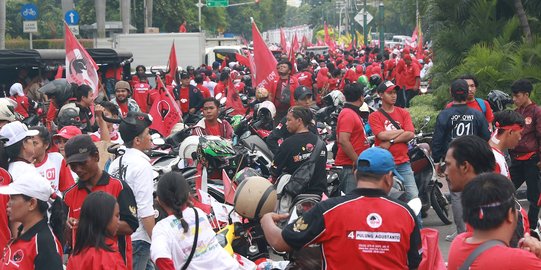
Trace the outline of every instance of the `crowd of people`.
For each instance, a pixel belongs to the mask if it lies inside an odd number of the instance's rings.
[[[336,89],[344,95],[344,102],[336,123],[336,152],[331,164],[340,167],[340,190],[346,195],[325,200],[282,229],[275,224],[287,218],[287,214],[267,213],[260,220],[267,242],[278,251],[288,251],[320,243],[326,269],[413,269],[418,267],[423,256],[421,236],[422,218],[403,202],[387,197],[396,175],[403,183],[408,201],[420,196],[408,154],[408,144],[415,136],[415,128],[408,109],[410,102],[419,92],[421,77],[431,65],[430,55],[418,60],[409,48],[380,51],[371,47],[360,50],[330,52],[323,55],[299,54],[292,64],[285,55],[276,66],[277,78],[264,87],[252,86],[249,68],[236,62],[204,65],[166,74],[163,85],[151,85],[144,66],[137,66],[131,81],[118,80],[107,90],[72,84],[61,78],[40,84],[39,90],[22,77],[10,87],[11,98],[0,98],[0,175],[2,180],[0,190],[0,245],[5,246],[2,261],[5,269],[75,269],[241,269],[240,263],[220,246],[205,213],[194,205],[190,186],[181,174],[173,172],[162,175],[155,191],[153,181],[155,177],[147,151],[153,148],[151,127],[155,121],[150,113],[163,96],[159,91],[166,91],[184,116],[201,115],[193,124],[192,134],[198,136],[212,135],[233,140],[235,130],[226,120],[218,117],[222,106],[217,95],[237,99],[240,94],[256,97],[254,103],[271,102],[274,106],[274,126],[265,141],[276,157],[270,166],[270,181],[277,184],[284,175],[293,175],[315,152],[316,166],[305,193],[321,195],[327,192],[326,164],[329,156],[316,128],[313,108],[322,104],[322,97]],[[450,83],[451,102],[438,114],[432,142],[432,157],[438,165],[436,170],[449,181],[456,233],[446,237],[452,243],[449,255],[449,269],[485,269],[487,264],[494,268],[536,268],[541,266],[541,242],[529,234],[537,227],[540,193],[541,109],[531,100],[532,82],[518,79],[510,86],[516,109],[494,113],[489,102],[475,96],[479,83],[473,75],[464,75]],[[381,100],[381,105],[366,118],[361,112],[366,94],[372,87]],[[50,102],[46,118],[33,125],[27,126],[39,103]],[[525,182],[527,186],[528,213],[517,202],[514,191]],[[114,144],[123,144],[126,149],[120,157],[113,156],[107,149]],[[167,213],[167,217],[156,222],[156,203]],[[373,146],[367,139],[367,125],[375,137]],[[511,262],[504,253],[521,259]],[[235,108],[236,115],[246,113]]]

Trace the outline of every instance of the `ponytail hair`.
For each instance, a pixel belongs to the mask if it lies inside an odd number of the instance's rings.
[[[190,188],[184,177],[181,173],[175,172],[168,172],[160,177],[158,184],[157,191],[157,196],[159,199],[160,204],[169,208],[173,210],[173,213],[176,218],[180,220],[182,226],[185,234],[189,228],[188,223],[184,220],[182,212],[183,209],[186,204],[189,204],[189,198]]]

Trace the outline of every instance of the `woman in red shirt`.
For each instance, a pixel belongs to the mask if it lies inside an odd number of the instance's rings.
[[[102,191],[97,191],[89,194],[86,198],[81,208],[81,213],[76,234],[76,241],[72,255],[68,262],[67,269],[79,270],[90,269],[97,270],[101,269],[114,270],[119,270],[128,269],[117,247],[115,237],[118,231],[120,219],[119,206],[114,197],[107,193]]]

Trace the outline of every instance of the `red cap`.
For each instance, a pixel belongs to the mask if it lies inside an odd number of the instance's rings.
[[[61,137],[67,139],[69,139],[78,135],[81,135],[82,133],[80,129],[75,126],[65,126],[56,134],[52,137]]]

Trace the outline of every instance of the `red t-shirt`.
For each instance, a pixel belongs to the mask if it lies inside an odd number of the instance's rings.
[[[9,195],[0,195],[0,246],[5,247],[9,241],[11,237],[11,233],[9,228],[9,224],[6,209],[7,211],[7,204],[9,200]],[[11,181],[11,176],[7,171],[0,167],[0,186],[4,186],[9,184],[12,180]]]
[[[519,270],[528,269],[541,269],[541,260],[537,258],[534,254],[519,248],[512,248],[505,246],[496,246],[487,250],[477,257],[470,267],[471,270],[484,269],[503,269],[510,270],[515,269]],[[480,244],[471,244],[466,242],[466,239],[472,236],[472,232],[467,232],[459,235],[454,239],[449,250],[448,263],[448,270],[456,270],[460,268],[466,259]]]
[[[132,98],[136,101],[140,108],[142,112],[143,112],[147,113],[149,109],[149,97],[150,85],[147,83],[136,83],[132,86],[133,90],[133,94]]]
[[[207,98],[211,97],[210,90],[206,87],[201,84],[198,84],[197,87],[199,89],[203,96],[203,98]]]
[[[218,95],[220,92],[223,96],[225,93],[225,88],[226,88],[224,83],[225,82],[219,81],[214,88],[214,96]]]
[[[413,63],[412,62],[409,66],[407,65],[404,66],[404,71],[402,74],[403,83],[407,90],[408,89],[413,89],[416,85],[416,78],[421,76],[420,75],[420,71],[419,66]]]
[[[296,76],[299,85],[302,85],[308,87],[306,88],[312,89],[314,81],[312,72],[306,71],[302,71],[294,75]]]
[[[179,97],[181,110],[183,114],[187,114],[189,111],[189,87],[184,87],[186,88],[180,88],[179,93]]]
[[[483,101],[485,105],[485,112],[484,114],[486,119],[488,123],[492,123],[494,120],[494,115],[490,105],[487,100],[483,100]],[[471,101],[467,101],[466,103],[468,107],[475,109],[481,112],[483,112],[483,111],[480,106],[476,99],[475,99]],[[453,102],[449,102],[446,106],[445,108],[450,108],[453,104]]]
[[[404,83],[403,74],[402,74],[404,70],[406,65],[404,60],[402,59],[400,59],[396,65],[395,69],[393,71],[392,75],[395,79],[396,77],[396,85],[398,85],[402,88],[403,88],[405,84]]]
[[[383,142],[376,137],[380,132],[393,130],[397,130],[395,126],[379,111],[376,111],[369,115],[368,120],[371,128],[376,138],[375,143],[377,147]],[[407,131],[414,132],[414,127],[409,112],[406,110],[395,106],[393,112],[388,113],[391,118],[404,130]],[[388,149],[392,154],[396,164],[401,164],[409,161],[408,151],[408,147],[407,143],[395,143]]]
[[[128,108],[128,104],[127,102],[121,103],[123,102],[117,102],[118,105],[121,112],[123,118],[126,117],[127,114],[129,110]]]
[[[214,125],[208,124],[210,123],[205,120],[205,130],[207,134],[207,135],[222,136],[221,132],[220,131],[220,127],[219,123],[216,122]]]
[[[19,113],[21,115],[25,118],[29,117],[29,111],[30,103],[28,97],[24,96],[17,96],[11,98],[17,102],[17,107],[15,108],[15,112]]]
[[[89,247],[84,249],[78,254],[70,257],[67,265],[67,269],[74,270],[99,269],[108,269],[121,270],[128,269],[125,264],[122,257],[118,251],[118,247],[115,241],[109,238],[106,238],[105,242],[114,251],[112,252],[106,250],[93,247]]]
[[[369,147],[367,142],[364,128],[364,124],[362,120],[358,114],[351,109],[345,107],[340,113],[338,118],[337,131],[337,138],[336,143],[338,143],[338,139],[341,132],[350,133],[350,141],[357,155]],[[335,164],[339,166],[353,166],[354,161],[350,159],[342,149],[339,143],[338,145],[338,151],[336,157]]]

